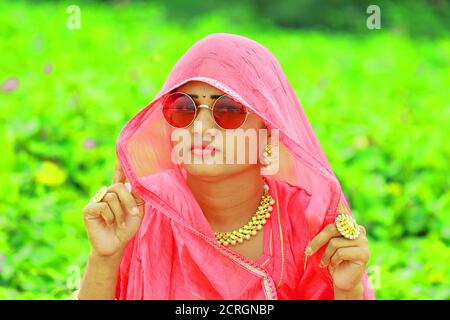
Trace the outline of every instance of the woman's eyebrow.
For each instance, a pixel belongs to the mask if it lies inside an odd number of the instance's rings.
[[[214,100],[218,99],[220,96],[223,96],[221,95],[210,95],[210,98]],[[196,99],[198,98],[198,95],[194,94],[188,94],[191,98]]]

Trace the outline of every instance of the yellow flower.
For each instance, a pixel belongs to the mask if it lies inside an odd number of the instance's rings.
[[[67,176],[66,172],[59,167],[59,166],[52,162],[48,161],[44,161],[39,169],[35,174],[35,177],[38,183],[49,186],[56,186],[60,185],[65,182]]]

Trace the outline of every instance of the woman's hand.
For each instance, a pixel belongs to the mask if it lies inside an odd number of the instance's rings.
[[[343,237],[339,232],[334,224],[328,224],[311,242],[305,252],[308,256],[312,255],[324,245],[328,244],[322,256],[320,266],[322,268],[327,267],[332,277],[335,294],[335,298],[346,297],[359,298],[363,298],[362,278],[368,261],[370,257],[370,253],[364,227],[360,226],[361,230],[360,236],[354,240],[350,240]]]
[[[91,200],[83,209],[84,220],[89,240],[92,246],[93,253],[102,256],[111,256],[123,250],[128,242],[135,234],[139,228],[144,214],[144,201],[131,191],[131,192],[124,186],[125,177],[119,162],[116,161],[113,183],[108,189],[106,194],[100,202],[96,203]]]

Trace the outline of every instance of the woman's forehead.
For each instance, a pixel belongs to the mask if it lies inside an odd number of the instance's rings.
[[[187,93],[191,93],[201,95],[205,94],[206,95],[222,95],[225,93],[220,90],[204,82],[198,81],[190,81],[178,87],[175,91]]]

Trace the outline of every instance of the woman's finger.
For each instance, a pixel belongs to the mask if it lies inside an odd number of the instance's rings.
[[[116,183],[108,187],[108,192],[115,192],[118,197],[120,201],[123,206],[128,212],[129,214],[134,215],[139,215],[139,209],[137,205],[136,201],[129,191],[128,191],[123,183]]]
[[[116,194],[117,193],[111,192],[109,192],[104,196],[103,201],[107,203],[113,214],[117,224],[119,227],[124,228],[126,227],[125,220],[125,214],[119,201],[119,199]]]
[[[126,179],[122,168],[118,159],[116,159],[114,170],[113,178],[112,180],[113,184],[116,183],[124,183]]]
[[[113,213],[110,208],[108,204],[104,202],[100,202],[99,204],[100,206],[101,214],[106,223],[111,226],[112,225],[115,223],[115,218]]]
[[[144,206],[145,202],[135,191],[131,189],[131,185],[129,188],[130,193],[133,197],[135,200],[138,207],[140,208]]]
[[[334,224],[329,224],[318,234],[312,239],[310,244],[309,245],[306,249],[305,254],[309,256],[312,255],[324,245],[332,238],[335,237],[339,237],[341,236],[339,232]]]
[[[333,256],[331,257],[330,264],[332,268],[336,268],[338,265],[344,261],[350,261],[359,262],[363,265],[366,264],[370,257],[370,253],[367,247],[363,246],[357,247],[346,247],[337,249]]]
[[[101,216],[107,225],[111,225],[115,222],[114,216],[107,203],[103,202],[100,202],[96,203],[91,203],[85,207],[84,212],[84,216],[85,220],[98,220]]]
[[[330,262],[331,257],[332,257],[339,248],[352,247],[354,247],[359,245],[363,242],[357,240],[353,240],[347,239],[343,237],[337,237],[333,238],[329,241],[326,249],[322,256],[320,264],[321,267],[327,267]]]

